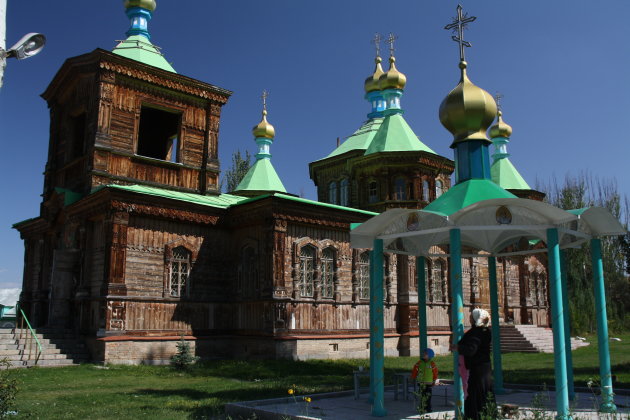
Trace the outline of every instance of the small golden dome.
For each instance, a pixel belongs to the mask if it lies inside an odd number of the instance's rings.
[[[454,140],[451,147],[460,142],[470,140],[483,140],[490,142],[486,133],[493,121],[497,111],[497,107],[493,98],[489,93],[472,83],[466,75],[466,61],[461,61],[459,65],[461,72],[461,82],[445,97],[440,106],[439,115],[442,125],[453,134]]]
[[[380,76],[379,81],[379,86],[381,90],[390,89],[404,89],[406,82],[406,76],[402,73],[398,71],[395,65],[395,58],[391,55],[389,59],[390,64],[390,68],[387,72]]]
[[[512,133],[512,127],[503,121],[502,116],[502,112],[498,110],[497,117],[498,121],[490,128],[490,137],[493,138],[503,137],[504,138],[509,138]]]
[[[365,80],[364,87],[366,93],[374,91],[380,90],[379,83],[379,79],[384,73],[381,65],[382,59],[378,55],[375,59],[375,64],[376,62],[374,73]]]
[[[156,1],[154,0],[125,0],[124,5],[126,9],[134,7],[138,7],[149,10],[150,11],[154,11],[156,7]]]
[[[273,139],[275,135],[275,130],[273,126],[266,120],[267,111],[263,109],[262,115],[262,119],[260,123],[253,128],[253,135],[257,138],[266,138]]]

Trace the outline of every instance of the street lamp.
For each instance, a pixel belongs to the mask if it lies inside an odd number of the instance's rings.
[[[10,49],[6,50],[0,46],[0,88],[2,84],[4,69],[6,65],[6,58],[15,58],[19,60],[28,58],[34,56],[42,50],[46,41],[45,35],[38,33],[29,33],[25,35],[14,45]]]

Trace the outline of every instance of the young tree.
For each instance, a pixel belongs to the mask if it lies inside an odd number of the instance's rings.
[[[238,185],[245,176],[252,165],[250,152],[246,150],[244,158],[241,154],[240,150],[238,150],[232,154],[232,164],[230,168],[226,170],[220,182],[220,190],[228,193],[234,191]]]
[[[608,209],[627,228],[630,221],[630,202],[627,196],[619,194],[616,180],[598,178],[587,172],[583,172],[576,176],[567,175],[562,186],[555,179],[544,185],[537,185],[538,190],[546,192],[546,201],[553,205],[567,210],[593,206],[599,206]],[[628,277],[630,266],[630,234],[617,237],[602,237],[602,255],[606,289],[608,319],[612,330],[627,330],[630,325],[630,284]],[[571,326],[574,333],[592,332],[595,328],[595,310],[590,249],[589,244],[583,244],[580,249],[565,249],[571,320]]]

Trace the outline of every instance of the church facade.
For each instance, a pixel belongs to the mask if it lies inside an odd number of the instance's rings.
[[[99,50],[66,60],[43,95],[50,109],[50,138],[40,215],[16,224],[25,244],[25,267],[20,305],[34,326],[62,329],[85,339],[94,360],[115,363],[164,363],[174,352],[182,335],[201,357],[329,358],[369,356],[369,251],[350,247],[350,228],[391,207],[423,208],[450,188],[454,161],[436,154],[415,135],[402,116],[401,100],[407,78],[397,70],[392,50],[389,70],[384,72],[377,56],[375,72],[364,82],[371,109],[366,122],[329,155],[310,164],[310,175],[318,189],[318,202],[287,193],[272,165],[269,152],[276,131],[264,116],[253,132],[259,150],[254,164],[240,185],[228,195],[219,192],[218,132],[222,106],[230,99],[230,91],[176,73],[149,40],[146,23],[155,8],[154,0],[126,0],[126,10],[133,23],[125,39],[112,52]],[[385,346],[388,356],[418,353],[418,295],[415,257],[388,254],[384,260]],[[498,280],[501,317],[506,322],[549,326],[546,268],[540,257],[521,256],[499,260]],[[447,258],[435,258],[425,263],[429,344],[439,352],[448,349],[450,296]],[[497,143],[497,183],[520,196],[541,199],[541,194],[530,189],[510,163],[505,148],[512,130],[500,118],[490,134]],[[485,259],[463,258],[465,307],[489,307],[489,285]],[[518,244],[520,251],[535,245]]]

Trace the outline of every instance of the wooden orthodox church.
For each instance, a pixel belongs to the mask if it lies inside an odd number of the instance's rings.
[[[420,141],[402,116],[401,102],[406,80],[391,54],[389,70],[384,73],[377,53],[375,71],[365,82],[366,98],[372,107],[366,122],[326,157],[310,163],[310,175],[318,189],[318,202],[287,193],[271,162],[269,150],[276,132],[264,116],[253,132],[259,149],[253,166],[236,190],[224,195],[219,190],[218,131],[222,107],[232,92],[176,73],[150,41],[147,25],[156,6],[154,0],[126,0],[125,6],[132,23],[126,38],[111,52],[100,49],[66,60],[43,95],[50,109],[50,139],[40,216],[15,224],[25,242],[25,267],[20,304],[34,326],[69,330],[86,341],[94,360],[115,363],[165,362],[173,353],[182,333],[201,357],[256,357],[301,359],[368,356],[369,251],[350,248],[350,228],[391,207],[422,208],[448,190],[455,164]],[[385,346],[387,355],[408,355],[418,350],[418,306],[415,258],[392,254],[385,257]],[[523,256],[498,260],[501,315],[505,322],[548,325],[548,299],[545,261]],[[430,345],[438,351],[448,348],[450,300],[447,258],[430,258],[426,268]],[[497,150],[492,168],[493,180],[520,197],[543,198],[529,187],[509,161],[506,146],[512,129],[499,118],[490,131]],[[464,258],[465,307],[489,306],[487,267],[478,259]]]

